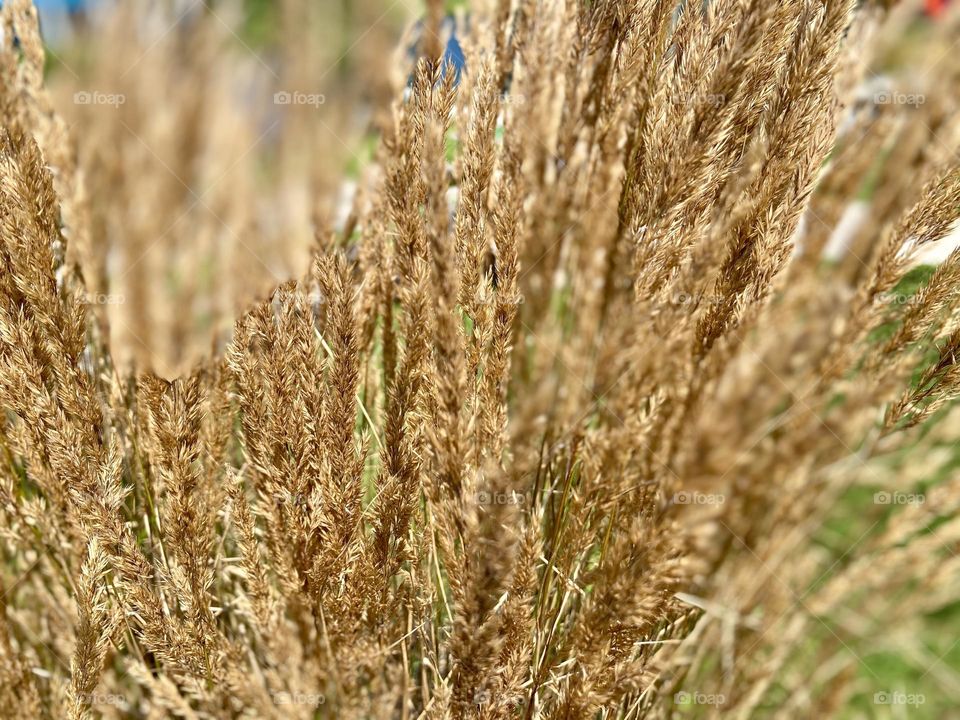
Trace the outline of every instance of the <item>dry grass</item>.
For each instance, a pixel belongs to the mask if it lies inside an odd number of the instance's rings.
[[[0,406],[0,716],[23,718],[510,718],[825,717],[840,713],[861,690],[856,646],[895,627],[909,628],[960,599],[960,482],[940,453],[960,426],[952,401],[960,390],[960,252],[949,256],[915,294],[904,289],[918,252],[944,238],[960,214],[960,183],[956,37],[960,14],[931,33],[923,87],[894,87],[894,98],[922,92],[924,103],[857,99],[868,69],[883,61],[914,8],[839,0],[715,0],[707,9],[657,0],[473,2],[462,78],[435,59],[444,46],[444,4],[428,1],[415,65],[401,48],[388,80],[338,79],[333,114],[272,105],[273,92],[315,92],[317,53],[303,2],[280,2],[279,72],[248,57],[231,37],[229,3],[195,14],[154,52],[132,3],[96,27],[107,41],[78,64],[77,80],[126,98],[116,107],[55,102],[43,83],[44,52],[30,2],[3,2],[0,59]],[[381,138],[344,219],[335,218],[339,163],[324,150],[366,122]],[[874,525],[835,553],[821,542],[834,506],[862,486],[884,491],[853,510]],[[870,207],[837,260],[822,260],[833,228],[855,200]],[[944,697],[957,698],[952,671],[927,660]],[[264,294],[264,281],[284,272],[295,277]]]

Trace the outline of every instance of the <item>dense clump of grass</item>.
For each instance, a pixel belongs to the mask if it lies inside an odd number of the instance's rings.
[[[957,434],[960,252],[927,271],[912,270],[919,252],[945,238],[960,214],[959,136],[951,71],[928,79],[927,102],[915,108],[854,100],[871,61],[903,26],[903,11],[847,0],[671,2],[478,2],[456,7],[468,69],[459,77],[443,62],[446,4],[432,1],[379,93],[341,97],[364,111],[361,138],[379,138],[363,162],[346,162],[356,190],[342,219],[329,202],[340,189],[304,108],[271,109],[262,134],[253,129],[259,112],[222,89],[235,55],[218,3],[177,31],[175,51],[150,53],[129,7],[105,22],[108,52],[87,51],[82,72],[103,80],[119,56],[136,61],[117,78],[126,100],[113,114],[56,105],[43,81],[44,52],[31,2],[10,0],[0,10],[4,30],[0,61],[0,407],[0,714],[11,717],[506,718],[826,717],[863,703],[863,668],[851,646],[949,610],[960,598],[960,492],[953,454],[941,451]],[[268,98],[313,77],[308,11],[293,1],[279,3],[282,71],[237,71]],[[263,294],[258,269],[234,273],[242,247],[266,267],[279,255],[302,271]],[[822,261],[832,230],[853,201],[871,207],[833,263]],[[172,152],[174,182],[144,161],[156,141]],[[296,233],[268,221],[309,206]],[[956,19],[930,40],[931,54],[952,42]],[[859,516],[855,531],[835,518],[838,505]],[[291,186],[313,194],[308,203],[290,202]],[[231,158],[222,188],[213,160]],[[949,686],[951,673],[930,667],[934,682]],[[125,297],[120,309],[90,298]],[[237,136],[252,144],[235,157]]]

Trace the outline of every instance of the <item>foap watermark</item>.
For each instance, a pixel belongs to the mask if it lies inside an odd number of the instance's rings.
[[[79,295],[78,299],[81,304],[90,305],[119,305],[125,303],[125,296],[120,294],[94,293],[84,292]]]
[[[715,93],[690,92],[692,93],[675,93],[670,96],[670,102],[675,105],[700,106],[706,106],[716,108],[722,106],[726,101],[726,95]]]
[[[897,105],[913,107],[918,107],[926,102],[925,95],[920,93],[907,93],[895,91],[881,91],[874,94],[874,103],[878,105]]]
[[[667,304],[673,306],[692,306],[696,307],[710,305],[718,305],[730,299],[725,296],[708,294],[701,292],[687,292],[681,291],[669,295],[666,300]]]
[[[526,104],[528,98],[523,94],[519,94],[507,93],[501,97],[501,104],[507,106],[511,105],[516,106],[522,106]]]
[[[118,93],[108,93],[97,91],[79,91],[74,94],[74,104],[81,105],[109,106],[116,108],[126,103],[126,96]]]
[[[488,705],[492,703],[495,698],[498,702],[498,705],[516,709],[521,707],[522,703],[522,699],[519,695],[507,696],[498,693],[496,694],[488,689],[479,689],[474,692],[473,699],[473,704],[478,707]]]
[[[874,494],[873,499],[874,504],[879,505],[922,505],[926,500],[925,495],[918,493],[890,492],[882,491]]]
[[[876,705],[891,705],[916,707],[925,704],[925,696],[920,693],[908,693],[900,691],[881,691],[874,694],[872,702]]]
[[[692,706],[696,705],[709,706],[720,706],[726,703],[725,695],[718,693],[714,694],[706,693],[681,691],[674,694],[674,704],[681,706]]]
[[[679,292],[670,296],[670,304],[675,305],[698,305],[704,300],[704,295],[700,293],[695,293]]]
[[[325,704],[325,695],[317,693],[287,692],[276,692],[271,694],[274,704],[279,706],[284,705],[292,705],[312,707],[316,707]]]
[[[285,91],[280,91],[274,94],[274,104],[286,106],[308,106],[317,108],[326,103],[326,99],[325,95],[317,93],[306,93],[297,91],[293,92]]]
[[[502,293],[496,296],[497,302],[507,306],[519,306],[525,304],[525,296],[519,293],[509,295]],[[473,299],[480,303],[486,302],[486,297],[480,290],[473,294]],[[495,289],[499,281],[498,277],[494,274],[493,279]]]
[[[90,692],[92,693],[81,693],[78,698],[90,706],[110,706],[122,708],[126,706],[126,701],[123,695],[112,693]]]
[[[725,501],[725,496],[721,494],[712,494],[695,491],[678,491],[673,496],[673,503],[679,505],[722,505]]]
[[[882,307],[891,306],[906,306],[916,304],[920,299],[917,294],[913,294],[889,292],[885,292],[875,295],[875,304]]]
[[[524,495],[514,492],[501,492],[481,491],[477,493],[477,503],[483,505],[521,505],[525,503],[526,499]]]
[[[279,508],[286,507],[305,507],[307,503],[307,499],[304,494],[287,490],[282,490],[274,493],[272,496],[275,506]]]

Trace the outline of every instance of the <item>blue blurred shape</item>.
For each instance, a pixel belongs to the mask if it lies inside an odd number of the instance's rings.
[[[462,48],[457,39],[454,31],[452,31],[446,46],[442,62],[444,77],[446,74],[448,67],[452,67],[456,72],[455,84],[459,84],[462,72],[466,69],[466,58]]]
[[[457,19],[449,14],[444,20],[441,27],[441,31],[447,38],[442,59],[442,74],[445,78],[449,67],[455,72],[455,85],[459,84],[463,73],[466,69],[466,56],[457,38]],[[415,63],[422,54],[421,50],[423,34],[426,28],[422,20],[415,25],[418,31],[416,38],[408,49],[408,54],[411,60]],[[413,82],[412,73],[407,84],[412,86]]]
[[[94,4],[93,0],[35,0],[36,6],[42,10],[57,10],[64,9],[70,12],[79,12]]]

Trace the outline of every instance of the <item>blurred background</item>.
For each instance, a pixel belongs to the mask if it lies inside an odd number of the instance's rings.
[[[48,53],[47,80],[55,108],[64,117],[85,176],[91,238],[74,244],[91,292],[90,303],[124,362],[129,361],[171,377],[223,340],[238,310],[282,281],[302,275],[314,239],[344,226],[361,168],[368,162],[390,102],[407,79],[401,37],[419,11],[410,1],[367,0],[202,2],[198,0],[129,3],[104,0],[43,0],[38,3]]]
[[[89,299],[121,362],[129,361],[169,377],[223,343],[238,310],[282,281],[302,275],[311,245],[333,232],[357,231],[349,222],[353,203],[369,201],[358,190],[374,158],[379,136],[390,116],[390,102],[401,95],[417,56],[445,48],[450,59],[463,59],[458,43],[469,43],[463,0],[434,3],[432,11],[445,14],[443,38],[422,37],[426,4],[418,0],[144,0],[131,4],[109,0],[38,0],[47,51],[47,80],[56,109],[65,119],[85,177],[90,238],[75,244],[89,287],[98,289]],[[923,87],[935,78],[925,70],[945,34],[946,0],[905,2],[903,32],[889,38],[858,97],[865,104],[881,107],[903,87],[924,100]],[[826,255],[837,258],[849,249],[871,203],[847,207],[831,229]],[[950,249],[939,246],[923,259],[933,263]]]

